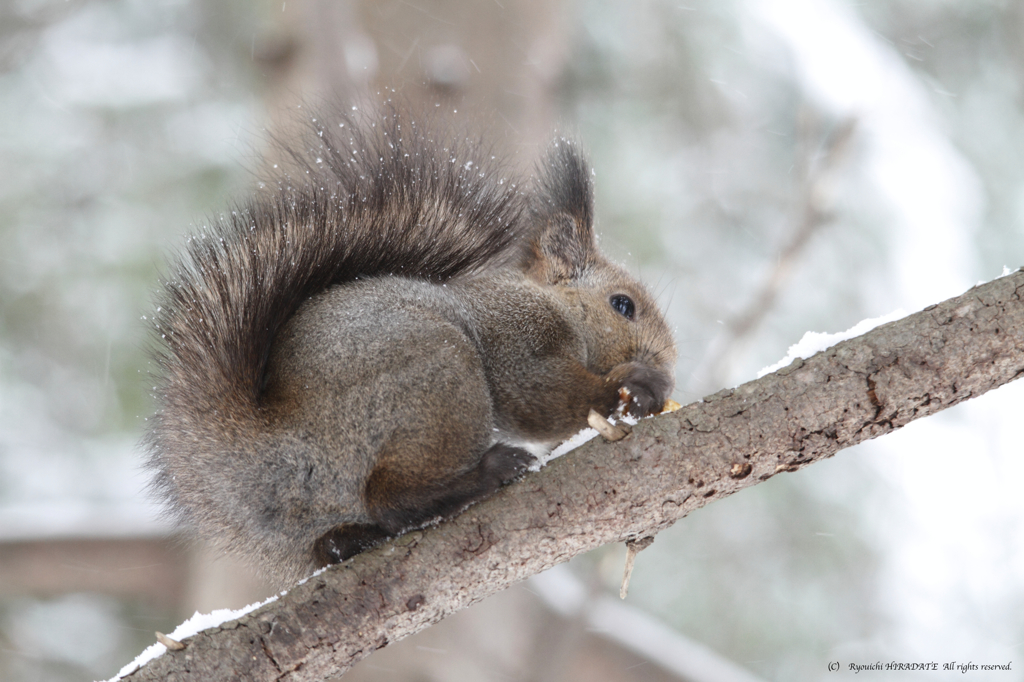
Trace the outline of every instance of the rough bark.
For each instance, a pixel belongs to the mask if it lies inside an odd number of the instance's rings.
[[[700,507],[783,472],[793,471],[1009,382],[1024,373],[1024,274],[1022,270],[846,342],[762,378],[637,425],[630,436],[617,443],[591,442],[439,526],[409,534],[293,588],[287,596],[247,616],[189,638],[183,651],[169,652],[128,677],[133,680],[317,680],[337,676],[377,648],[415,632],[514,583],[599,545],[654,534]]]

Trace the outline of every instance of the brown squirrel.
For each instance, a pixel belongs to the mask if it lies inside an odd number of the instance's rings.
[[[629,389],[628,412],[639,417],[660,409],[674,383],[675,348],[669,329],[645,287],[598,251],[593,231],[591,178],[587,165],[572,142],[557,138],[534,179],[524,182],[478,145],[458,142],[392,113],[370,122],[345,115],[328,123],[315,121],[309,150],[291,155],[299,167],[212,227],[191,237],[159,294],[155,328],[159,337],[157,411],[146,439],[155,484],[174,515],[223,549],[242,555],[271,577],[286,581],[354,555],[391,536],[459,512],[522,474],[535,457],[584,427],[591,408],[606,416],[619,407],[621,388]]]

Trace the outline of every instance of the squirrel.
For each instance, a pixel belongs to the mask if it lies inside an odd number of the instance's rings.
[[[154,482],[171,515],[223,550],[239,554],[267,576],[284,582],[347,559],[395,535],[456,514],[522,475],[536,457],[586,426],[591,408],[606,417],[618,408],[638,417],[659,411],[674,384],[675,345],[670,331],[653,298],[640,282],[599,253],[594,236],[591,173],[575,142],[556,137],[534,177],[523,179],[480,144],[451,138],[452,125],[430,129],[394,111],[366,120],[350,114],[313,122],[307,150],[290,152],[297,168],[188,240],[157,295],[155,413],[144,441]]]

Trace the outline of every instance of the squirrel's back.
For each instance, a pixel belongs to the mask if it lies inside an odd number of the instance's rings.
[[[342,116],[331,125],[315,121],[308,148],[291,153],[296,169],[278,179],[277,187],[264,191],[191,237],[162,285],[155,323],[163,348],[157,355],[163,379],[156,392],[163,409],[181,404],[189,411],[221,413],[238,419],[256,416],[269,349],[275,334],[303,301],[333,285],[362,278],[391,274],[442,282],[458,276],[517,261],[527,247],[526,198],[516,177],[478,146],[437,137],[393,113],[372,124]],[[174,427],[160,422],[157,431]]]

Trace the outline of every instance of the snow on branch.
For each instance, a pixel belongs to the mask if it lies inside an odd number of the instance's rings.
[[[243,617],[185,639],[183,650],[168,652],[125,677],[131,680],[317,680],[340,675],[363,657],[519,581],[600,545],[648,536],[667,527],[698,508],[784,472],[790,472],[1007,383],[1024,373],[1024,271],[1019,271],[793,363],[758,380],[716,394],[673,413],[642,421],[624,439],[612,444],[596,439],[441,525],[408,534],[307,580],[284,596]]]

